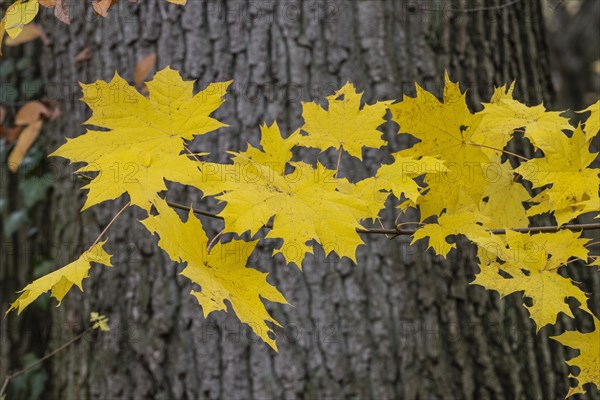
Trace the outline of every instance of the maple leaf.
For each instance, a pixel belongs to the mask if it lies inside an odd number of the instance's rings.
[[[527,214],[523,203],[530,199],[530,195],[524,186],[515,180],[515,174],[511,166],[509,161],[502,163],[488,165],[484,171],[487,183],[484,189],[483,194],[485,201],[482,201],[479,208],[481,215],[486,216],[481,221],[484,227],[491,229],[505,226],[512,227],[525,227],[529,225]]]
[[[93,9],[101,16],[106,18],[108,11],[111,6],[115,4],[117,0],[93,0],[92,5]]]
[[[409,149],[399,152],[400,155],[417,157],[424,156],[439,158],[447,169],[444,173],[435,172],[427,175],[425,179],[428,189],[427,195],[422,198],[419,207],[422,221],[430,216],[441,214],[445,210],[449,213],[458,212],[463,208],[467,209],[481,202],[486,182],[483,172],[482,165],[497,161],[498,155],[491,158],[478,143],[473,142],[472,138],[481,120],[481,116],[472,114],[467,107],[465,94],[461,92],[459,85],[452,82],[446,73],[443,101],[438,100],[435,96],[416,84],[416,97],[404,97],[402,102],[391,105],[392,119],[400,125],[400,132],[409,134],[421,140]]]
[[[583,259],[587,259],[588,250],[584,246],[590,239],[579,238],[580,233],[568,231],[559,231],[555,233],[542,233],[533,235],[515,232],[508,229],[505,236],[505,244],[498,246],[496,242],[491,246],[486,247],[487,254],[495,252],[497,257],[504,263],[496,262],[491,258],[479,264],[480,270],[472,284],[476,284],[484,287],[489,290],[495,290],[503,297],[516,292],[523,292],[524,296],[531,299],[531,306],[524,305],[529,311],[538,331],[544,326],[550,324],[555,324],[559,313],[562,312],[573,319],[572,312],[565,300],[569,297],[573,297],[580,302],[579,308],[589,313],[586,294],[575,285],[573,281],[558,274],[558,268],[566,263],[569,258],[573,257]]]
[[[513,99],[514,84],[507,88],[504,86],[496,89],[490,103],[484,104],[484,110],[478,113],[482,118],[481,129],[488,132],[487,136],[492,139],[502,137],[500,142],[504,142],[509,134],[513,133],[517,128],[524,128],[524,134],[536,148],[545,149],[552,146],[554,140],[562,134],[562,130],[571,130],[572,128],[567,118],[561,116],[561,112],[548,112],[542,103],[536,106],[530,106]],[[494,147],[499,146],[495,143]]]
[[[495,87],[489,103],[482,103],[484,109],[474,114],[480,118],[477,129],[473,131],[472,141],[483,146],[482,151],[491,156],[499,153],[496,149],[503,149],[511,139],[516,129],[521,128],[523,123],[519,120],[508,120],[502,117],[498,111],[498,105],[504,100],[512,100],[512,95],[514,88],[514,82],[510,85],[504,85],[499,87]]]
[[[372,190],[382,189],[392,192],[395,196],[399,198],[403,195],[413,203],[417,203],[422,195],[423,188],[413,179],[426,174],[440,174],[448,171],[444,164],[444,162],[436,158],[426,156],[419,158],[410,156],[404,156],[401,152],[393,154],[394,163],[382,165],[377,171],[373,179]]]
[[[587,119],[585,123],[585,133],[586,141],[589,142],[597,135],[600,130],[600,100],[594,104],[584,110],[580,111],[580,113],[591,112]]]
[[[319,162],[315,168],[303,162],[291,162],[294,171],[285,174],[282,160],[288,158],[294,138],[288,143],[276,147],[269,144],[275,140],[271,137],[278,131],[275,124],[272,130],[262,130],[267,133],[261,141],[264,152],[251,147],[248,152],[233,153],[233,164],[218,164],[204,163],[202,167],[202,182],[198,184],[206,194],[228,203],[219,215],[225,219],[225,231],[240,234],[249,231],[253,236],[274,217],[272,228],[265,237],[283,239],[283,247],[275,252],[281,252],[288,262],[293,262],[300,266],[305,254],[312,253],[312,247],[306,243],[313,240],[322,245],[328,254],[334,251],[341,257],[347,257],[356,262],[356,247],[364,243],[356,231],[362,220],[375,218],[384,205],[387,194],[381,193],[365,198],[359,198],[354,195],[356,191],[347,180],[334,178],[336,171],[327,169]]]
[[[22,31],[24,26],[33,20],[39,11],[39,4],[37,0],[18,0],[7,8],[4,19],[3,17],[4,24],[0,26],[0,39],[3,35],[5,31],[12,39],[16,38]]]
[[[293,133],[288,137],[284,139],[281,134],[279,127],[276,121],[270,126],[265,124],[260,127],[261,131],[261,144],[262,150],[249,145],[245,153],[248,158],[260,164],[270,166],[273,170],[279,174],[284,174],[288,162],[292,157],[292,148],[296,146],[300,135],[298,130]]]
[[[91,266],[91,262],[102,264],[109,267],[112,266],[110,259],[110,255],[105,251],[103,247],[106,242],[100,242],[93,246],[75,261],[28,284],[24,289],[20,291],[21,295],[10,307],[6,313],[16,309],[19,314],[29,305],[45,292],[51,291],[51,296],[57,299],[60,305],[64,297],[71,288],[75,285],[83,292],[82,281],[87,278]]]
[[[382,148],[387,142],[381,138],[382,132],[376,129],[385,122],[384,117],[392,101],[386,101],[378,102],[372,105],[365,105],[361,108],[362,93],[358,93],[352,84],[348,83],[333,95],[328,97],[328,109],[326,110],[315,102],[302,103],[304,123],[301,129],[306,132],[307,136],[301,136],[298,140],[298,144],[307,147],[317,148],[323,151],[332,148],[339,150],[344,149],[350,155],[362,159],[362,148]]]
[[[90,315],[90,320],[93,324],[91,329],[98,329],[105,332],[110,331],[110,328],[108,324],[109,318],[104,315],[102,315],[96,312],[91,312]]]
[[[151,216],[141,222],[151,232],[159,235],[159,245],[174,262],[185,262],[186,266],[180,274],[201,286],[201,291],[192,290],[191,295],[195,297],[201,306],[205,317],[215,311],[227,311],[226,301],[230,303],[239,320],[249,325],[258,336],[277,351],[276,343],[268,334],[273,332],[266,322],[278,326],[282,326],[270,316],[261,299],[288,304],[282,294],[265,280],[266,274],[245,266],[249,257],[255,248],[257,241],[249,242],[235,240],[223,244],[219,242],[207,252],[208,239],[199,220],[190,211],[187,221],[183,222],[176,213],[164,200],[156,197],[153,203],[159,215]]]
[[[598,153],[593,153],[588,150],[588,144],[580,125],[573,133],[571,139],[562,133],[554,141],[552,145],[548,144],[544,150],[544,157],[533,159],[521,165],[515,170],[532,183],[534,188],[540,188],[548,185],[552,185],[533,198],[531,201],[539,203],[528,210],[528,215],[535,215],[547,212],[553,212],[559,226],[586,212],[598,212],[600,201],[598,190],[600,182],[598,178],[598,169],[587,168],[597,159]]]
[[[557,336],[551,336],[550,338],[557,341],[563,345],[580,351],[579,355],[566,362],[569,366],[573,366],[579,369],[577,376],[570,374],[569,378],[576,378],[578,382],[577,386],[570,388],[567,394],[567,398],[575,394],[585,394],[586,392],[582,385],[590,383],[600,389],[600,320],[594,316],[595,331],[584,333],[577,331],[567,331]]]
[[[426,224],[419,228],[413,235],[413,239],[411,245],[420,239],[428,238],[428,249],[432,247],[437,254],[446,257],[451,250],[456,248],[456,243],[450,244],[446,239],[450,236],[462,235],[466,237],[477,244],[488,246],[496,243],[496,247],[504,245],[501,239],[486,230],[483,226],[478,223],[482,217],[475,212],[464,210],[462,212],[453,214],[444,214],[438,218],[437,223]]]
[[[83,210],[104,201],[116,199],[125,193],[129,193],[132,203],[149,211],[150,205],[149,199],[155,193],[166,189],[164,179],[190,185],[197,183],[198,164],[182,153],[185,147],[185,141],[227,125],[209,116],[224,102],[222,98],[230,82],[214,83],[194,96],[193,91],[194,81],[184,81],[178,73],[168,67],[157,73],[151,81],[147,82],[149,97],[145,97],[116,73],[111,82],[99,81],[93,84],[82,84],[84,95],[83,100],[94,112],[85,123],[108,129],[108,131],[89,130],[83,135],[70,140],[50,155],[67,158],[72,162],[84,162],[88,164],[77,172],[100,172],[84,189],[90,190]]]

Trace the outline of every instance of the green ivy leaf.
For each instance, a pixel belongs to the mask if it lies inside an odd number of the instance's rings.
[[[50,174],[46,174],[40,177],[38,176],[32,176],[21,180],[19,184],[19,188],[23,196],[26,209],[30,209],[45,198],[48,190],[53,186],[52,177]]]
[[[18,230],[27,220],[27,211],[24,209],[13,212],[6,219],[4,225],[4,233],[6,237],[10,236]]]

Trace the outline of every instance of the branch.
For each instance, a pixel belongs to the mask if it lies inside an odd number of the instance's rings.
[[[574,224],[558,226],[527,227],[521,228],[514,228],[509,230],[521,233],[542,233],[555,232],[563,230],[581,231],[588,230],[595,230],[600,229],[600,223],[594,223],[590,224]],[[409,236],[415,233],[417,229],[401,229],[398,224],[395,228],[391,229],[379,228],[375,229],[363,229],[357,228],[355,232],[362,234],[378,234],[398,236]],[[215,219],[224,220],[223,217],[207,211],[199,210],[177,203],[167,201],[167,204],[173,208],[189,212],[191,211],[195,214],[208,217]],[[488,231],[494,234],[506,234],[506,229],[492,229]],[[93,178],[80,173],[80,177],[87,180],[92,180]],[[272,229],[273,225],[270,222],[263,227]]]
[[[514,228],[509,230],[521,233],[542,233],[555,232],[563,230],[570,230],[574,231],[581,230],[591,230],[600,229],[600,223],[592,223],[590,224],[573,224],[558,226],[526,227],[520,228]],[[356,228],[356,232],[362,234],[380,234],[397,236],[412,235],[418,230],[416,229],[403,229],[397,226],[396,228],[390,229],[381,228],[367,229]],[[171,207],[182,210],[191,211],[196,214],[218,219],[223,220],[223,217],[209,212],[194,209],[177,203],[167,202]],[[506,229],[492,229],[488,231],[494,234],[506,234]],[[273,225],[270,223],[265,225],[266,228],[272,229]]]
[[[509,230],[521,233],[544,233],[555,232],[563,230],[581,231],[588,230],[595,230],[600,229],[600,223],[594,223],[590,224],[574,224],[558,226],[527,227],[521,228],[514,228]],[[357,233],[370,234],[389,234],[397,236],[404,235],[413,235],[416,231],[416,229],[402,229],[398,228],[396,229],[357,229]],[[506,233],[506,229],[492,229],[488,232],[501,235]]]

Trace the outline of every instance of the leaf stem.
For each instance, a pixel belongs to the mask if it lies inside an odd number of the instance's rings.
[[[201,163],[201,161],[197,158],[196,154],[193,153],[188,147],[184,145],[184,148],[188,153],[190,155],[199,163]]]
[[[340,146],[337,160],[336,171],[334,177],[335,178],[337,178],[339,171],[341,160],[341,158],[343,150],[343,146]]]
[[[225,229],[223,229],[210,241],[207,247],[207,252],[210,253],[211,248],[212,250],[213,245],[218,238],[225,232]]]
[[[467,142],[466,144],[471,145],[478,147],[481,147],[493,150],[510,155],[519,159],[523,161],[530,161],[528,158],[524,157],[512,152],[494,147],[476,143],[471,142]]]
[[[128,202],[113,218],[99,235],[94,242],[88,249],[87,251],[90,251],[94,246],[98,244],[98,243],[108,230],[114,223],[125,210],[130,206],[131,202]]]

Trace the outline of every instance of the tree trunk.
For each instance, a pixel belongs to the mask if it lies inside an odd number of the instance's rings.
[[[425,254],[423,246],[410,247],[405,238],[365,237],[366,245],[359,252],[358,265],[318,256],[307,258],[302,272],[269,256],[271,248],[261,247],[259,269],[269,272],[292,306],[268,305],[285,329],[278,331],[278,355],[252,335],[232,314],[219,313],[204,319],[196,301],[189,295],[190,284],[177,275],[181,268],[168,260],[137,220],[144,215],[130,209],[111,230],[109,236],[114,269],[95,268],[82,295],[73,292],[53,316],[53,326],[59,327],[50,344],[55,348],[85,327],[91,310],[110,316],[112,332],[90,337],[68,348],[52,360],[52,397],[61,399],[170,398],[246,399],[251,398],[494,399],[553,399],[565,397],[569,383],[564,349],[547,337],[575,323],[565,319],[560,326],[543,329],[538,336],[518,294],[502,300],[495,294],[467,284],[473,279],[474,260],[468,251],[460,251],[447,262]],[[320,100],[347,81],[354,82],[370,102],[414,93],[414,81],[439,94],[445,70],[471,90],[468,97],[475,103],[491,95],[492,86],[516,79],[520,100],[551,103],[552,94],[541,2],[504,0],[423,2],[387,0],[369,1],[190,1],[182,8],[162,0],[115,4],[107,19],[95,17],[89,4],[71,3],[72,25],[59,24],[44,10],[43,24],[54,45],[41,56],[49,95],[58,98],[64,107],[62,120],[46,131],[49,151],[83,131],[81,124],[89,115],[75,83],[111,78],[115,70],[131,81],[137,60],[156,51],[159,68],[169,65],[203,84],[233,79],[234,86],[217,116],[232,126],[194,144],[193,150],[214,152],[225,162],[225,150],[244,149],[247,142],[258,143],[260,122],[277,120],[283,131],[290,132],[301,124],[301,101]],[[56,261],[64,264],[90,243],[125,203],[126,198],[79,213],[83,200],[82,183],[70,175],[72,169],[57,161],[61,171],[48,206],[47,241],[62,249]],[[378,153],[369,151],[364,164],[345,162],[346,174],[359,177],[375,170],[382,160]],[[170,199],[208,208],[196,191],[176,188]],[[578,277],[587,292],[600,293],[599,279],[590,271]],[[393,151],[405,145],[389,128],[385,135]],[[76,65],[74,58],[88,46],[94,53],[89,61]],[[398,211],[389,206],[382,220],[392,224]],[[215,223],[209,237],[218,231]]]

